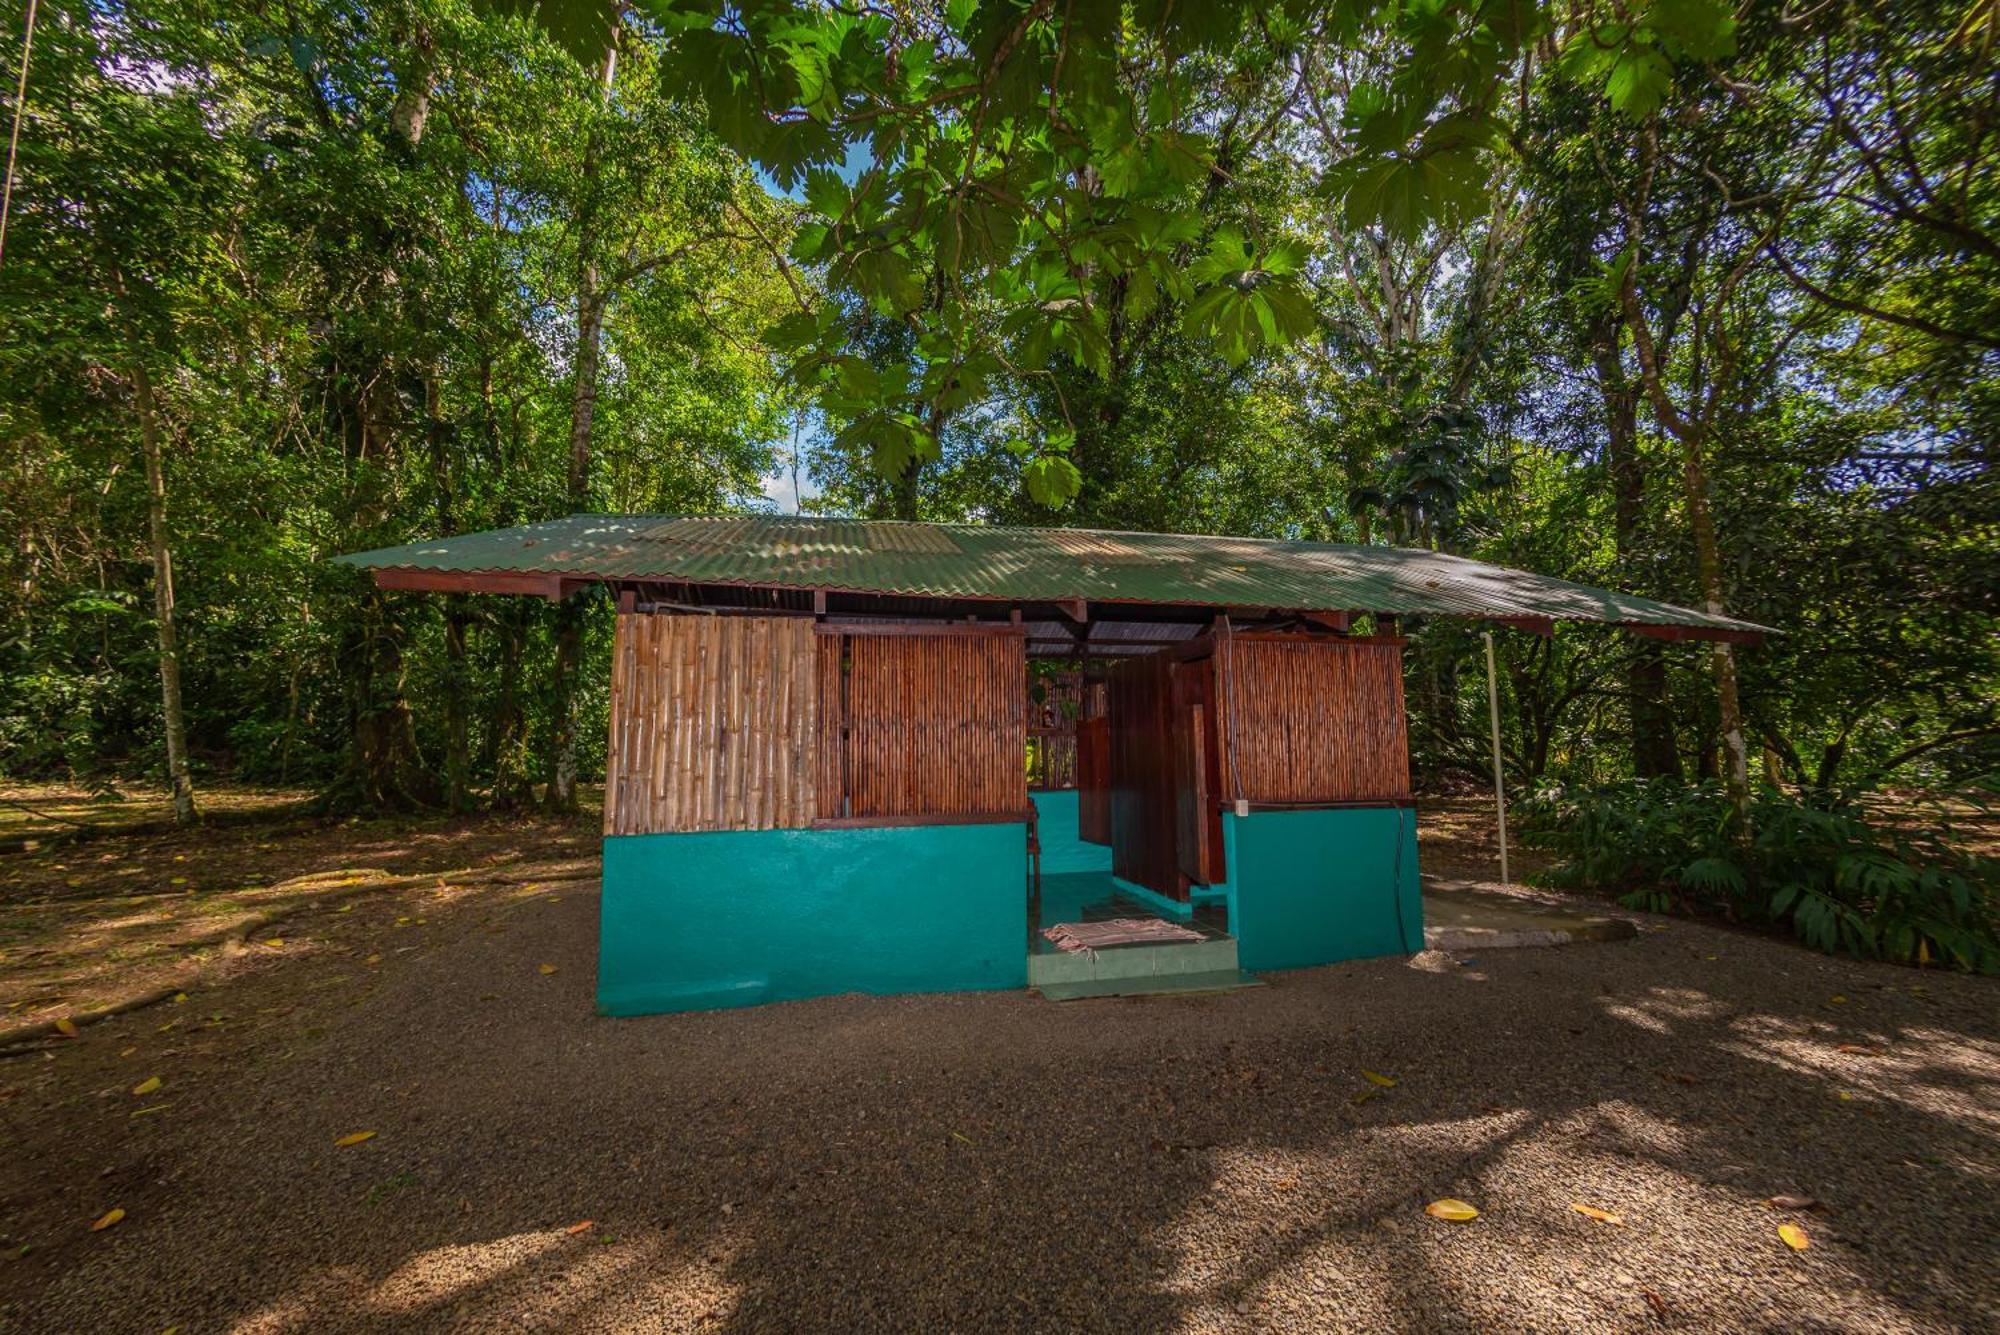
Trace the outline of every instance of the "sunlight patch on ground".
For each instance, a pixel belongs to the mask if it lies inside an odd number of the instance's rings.
[[[1675,1022],[1702,1022],[1718,1020],[1727,1015],[1729,1006],[1696,989],[1671,987],[1654,987],[1643,998],[1633,1001],[1612,997],[1598,998],[1598,1005],[1608,1016],[1661,1035],[1673,1034]]]
[[[428,1307],[451,1300],[472,1287],[487,1285],[504,1275],[564,1245],[569,1236],[562,1230],[553,1229],[501,1237],[488,1241],[440,1246],[412,1257],[374,1288],[365,1302],[368,1307],[386,1314],[414,1314]]]
[[[1337,1275],[1341,1321],[1360,1328],[1395,1327],[1406,1230],[1424,1227],[1421,1207],[1433,1171],[1490,1147],[1529,1124],[1531,1115],[1519,1110],[1475,1118],[1411,1124],[1358,1126],[1339,1131],[1340,1143],[1318,1152],[1275,1146],[1220,1149],[1212,1155],[1209,1191],[1149,1238],[1153,1251],[1165,1258],[1154,1280],[1160,1289],[1183,1300],[1187,1329],[1237,1322],[1246,1307],[1261,1312],[1290,1308],[1324,1313],[1336,1297],[1326,1278]],[[1379,1307],[1369,1310],[1366,1295],[1379,1297]],[[1275,1251],[1282,1259],[1275,1265],[1265,1260]]]
[[[1796,1022],[1761,1014],[1740,1019],[1732,1025],[1736,1040],[1720,1044],[1721,1051],[1825,1082],[1831,1098],[1846,1094],[1850,1103],[1895,1103],[1930,1116],[2000,1126],[2000,1082],[1991,1074],[2000,1064],[2000,1046],[1955,1032],[1914,1027],[1864,1041],[1844,1041],[1837,1027],[1823,1023],[1804,1028]],[[1842,1052],[1843,1042],[1862,1051]]]

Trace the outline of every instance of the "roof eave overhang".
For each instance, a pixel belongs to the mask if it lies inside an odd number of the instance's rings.
[[[709,579],[689,580],[672,577],[632,577],[585,572],[457,571],[407,567],[370,567],[369,572],[380,589],[399,591],[536,595],[556,602],[592,583],[669,584],[695,583],[707,586],[875,597],[931,598],[947,602],[1011,606],[1027,604],[1056,607],[1076,620],[1074,612],[1101,605],[1144,607],[1210,606],[1232,611],[1344,617],[1351,612],[1380,610],[1364,608],[1276,608],[1239,609],[1227,604],[1165,604],[1143,599],[1070,599],[1018,598],[990,594],[763,583]],[[1676,642],[1703,641],[1748,645],[1762,644],[1769,632],[1748,626],[1728,627],[1622,621],[1604,622],[1650,638]],[[1544,636],[1550,634],[1557,619],[1586,623],[1586,619],[1496,612],[1442,611],[1414,613],[1388,611],[1388,615],[1458,616],[1494,622]]]

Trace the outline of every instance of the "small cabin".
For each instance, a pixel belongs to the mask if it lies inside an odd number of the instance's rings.
[[[738,514],[732,517],[586,516],[348,556],[385,588],[573,596],[591,582],[608,585],[617,605],[605,794],[598,1006],[619,1015],[744,1005],[829,994],[1035,987],[1055,997],[1246,984],[1255,973],[1421,950],[1423,925],[1403,694],[1401,617],[1475,616],[1545,633],[1555,618],[1613,622],[1662,638],[1754,638],[1761,628],[1660,603],[1420,550],[1210,537]]]

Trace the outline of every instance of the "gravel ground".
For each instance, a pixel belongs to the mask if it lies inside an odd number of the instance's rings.
[[[1359,963],[1271,976],[1269,987],[1216,997],[1048,1004],[1023,993],[822,1000],[715,1014],[605,1021],[591,1015],[597,897],[568,891],[499,920],[467,918],[391,955],[358,983],[340,958],[300,964],[318,1008],[170,1085],[173,1108],[134,1120],[111,1021],[85,1097],[53,1124],[19,1099],[7,1114],[0,1231],[29,1257],[0,1263],[0,1328],[8,1331],[865,1329],[1206,1330],[2000,1329],[2000,986],[1819,957],[1779,941],[1652,919],[1634,942]],[[1427,1218],[1422,1205],[1448,1195],[1481,1209],[1469,1224]],[[1780,1192],[1817,1197],[1818,1209],[1784,1212],[1764,1202]],[[264,983],[250,977],[227,1004],[253,1015]],[[1794,1253],[1775,1231],[1788,1220],[1806,1227],[1811,1249]],[[97,1234],[87,1222],[115,1204],[129,1216]],[[1622,1227],[1578,1215],[1572,1202],[1618,1212]]]

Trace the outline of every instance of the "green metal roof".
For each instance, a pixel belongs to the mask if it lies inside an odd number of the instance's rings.
[[[1229,537],[758,515],[586,515],[337,557],[343,563],[381,571],[476,575],[539,575],[603,581],[661,581],[1047,603],[1076,598],[1101,602],[1574,620],[1756,634],[1767,628],[1647,599],[1420,549]]]

